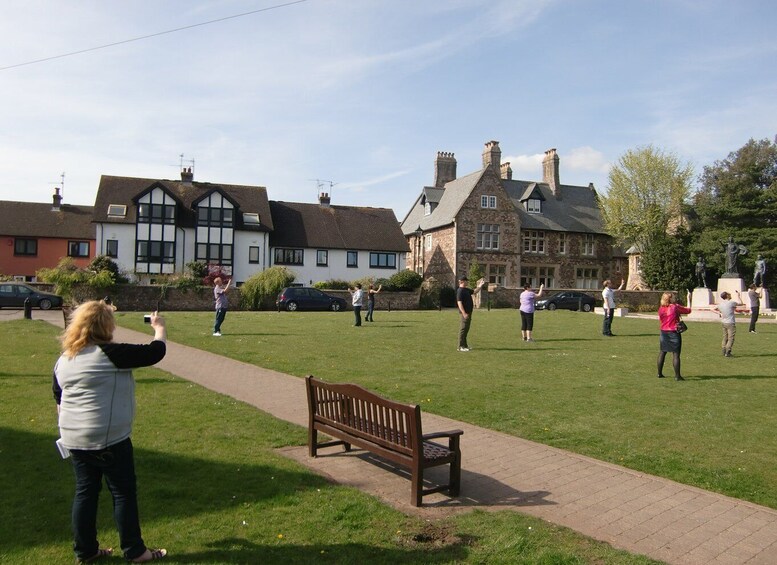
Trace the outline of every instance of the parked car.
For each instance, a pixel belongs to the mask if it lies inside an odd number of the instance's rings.
[[[325,310],[338,311],[345,310],[346,306],[346,301],[342,298],[327,294],[315,288],[307,287],[288,287],[283,289],[276,299],[276,306],[280,309],[284,309],[288,311],[309,310]]]
[[[29,298],[32,307],[38,307],[43,310],[48,310],[54,307],[61,307],[63,303],[63,298],[54,294],[43,292],[35,289],[23,283],[9,282],[4,282],[0,284],[0,307],[14,307],[23,308],[26,299]]]
[[[564,291],[546,298],[542,298],[536,301],[536,308],[549,310],[566,309],[575,311],[580,310],[587,312],[593,311],[596,302],[594,298],[585,293],[577,291]]]

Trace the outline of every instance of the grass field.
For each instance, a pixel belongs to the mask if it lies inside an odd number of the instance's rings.
[[[656,563],[515,512],[477,512],[433,523],[405,516],[357,490],[335,485],[275,453],[275,447],[305,444],[306,430],[273,418],[245,404],[214,393],[156,369],[136,370],[138,410],[134,435],[143,534],[149,544],[170,549],[166,563],[284,563],[382,564],[405,563],[488,563],[558,565]],[[74,482],[69,462],[61,460],[53,444],[58,436],[55,407],[51,394],[51,369],[57,356],[56,329],[43,321],[0,322],[2,344],[0,434],[0,562],[12,564],[72,563],[69,514]],[[352,327],[341,328],[347,316],[294,316],[274,318],[266,313],[229,316],[231,332],[243,326],[243,336],[227,335],[220,344],[235,354],[241,350],[268,355],[267,346],[257,335],[302,335],[314,328],[329,332],[348,331],[353,347],[331,357],[335,364],[352,355],[355,362],[370,354],[370,345]],[[205,315],[171,314],[172,338],[204,341],[201,329],[211,318]],[[101,499],[99,529],[103,546],[119,547],[111,516],[110,497],[105,490]],[[434,320],[430,315],[397,315],[394,326],[420,328]],[[119,554],[100,563],[122,563]],[[127,323],[142,315],[124,315]],[[287,356],[294,346],[282,346]],[[392,362],[399,367],[400,355]]]
[[[311,373],[326,380],[356,382],[396,400],[421,404],[424,410],[533,440],[764,505],[777,509],[777,412],[773,409],[777,390],[777,323],[760,323],[758,334],[750,334],[741,319],[733,358],[723,358],[720,351],[721,324],[689,321],[690,329],[684,336],[683,371],[685,382],[656,378],[658,320],[632,318],[614,320],[614,339],[601,336],[601,316],[563,311],[536,313],[534,344],[520,342],[518,313],[514,310],[476,311],[470,336],[471,353],[455,351],[458,326],[457,312],[377,312],[375,323],[353,328],[351,313],[230,312],[220,338],[211,337],[212,313],[168,313],[170,337],[176,341],[297,376]],[[119,314],[120,324],[143,330],[142,315]],[[670,355],[664,374],[672,375]]]

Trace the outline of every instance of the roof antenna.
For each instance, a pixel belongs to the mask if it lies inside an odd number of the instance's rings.
[[[62,172],[60,176],[61,179],[59,183],[53,182],[48,183],[48,184],[55,185],[59,184],[59,189],[60,197],[64,198],[65,173],[66,172]]]
[[[195,159],[193,158],[188,160],[184,159],[184,155],[183,153],[179,155],[180,160],[179,169],[180,171],[184,170],[184,163],[188,163],[191,164],[191,172],[193,173],[195,172],[194,167],[195,163]]]
[[[328,182],[329,185],[329,193],[328,193],[331,198],[332,194],[332,190],[334,185],[340,184],[330,180],[314,179],[308,179],[308,181],[316,182],[317,188],[316,198],[318,198],[323,191],[324,187]]]

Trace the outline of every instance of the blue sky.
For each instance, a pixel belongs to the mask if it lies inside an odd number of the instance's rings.
[[[178,179],[180,156],[195,160],[195,181],[266,186],[272,200],[315,202],[318,179],[332,181],[332,204],[390,207],[401,221],[423,186],[432,184],[436,151],[455,152],[460,177],[480,168],[483,143],[497,139],[516,179],[541,180],[541,157],[548,147],[559,150],[561,183],[595,186],[605,192],[609,167],[627,150],[649,144],[674,153],[700,170],[752,139],[777,135],[777,3],[770,0],[618,0],[311,0],[273,9],[288,0],[53,1],[4,2],[0,31],[0,68],[267,8],[263,12],[63,58],[0,70],[0,200],[47,201],[65,171],[65,202],[92,205],[101,175]]]

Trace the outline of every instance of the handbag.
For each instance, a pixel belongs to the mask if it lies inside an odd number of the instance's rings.
[[[676,328],[677,333],[683,333],[687,331],[688,327],[685,322],[681,319],[678,319],[677,325]]]

